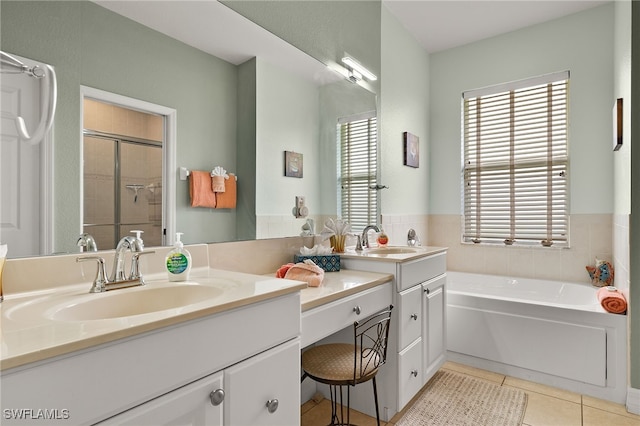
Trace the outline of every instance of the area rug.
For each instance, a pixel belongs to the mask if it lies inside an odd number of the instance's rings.
[[[446,370],[439,370],[429,382],[421,395],[399,420],[395,426],[426,426],[443,425],[470,426],[491,425],[518,426],[522,424],[527,403],[527,396],[525,392],[513,388],[503,387],[491,382],[456,373]]]

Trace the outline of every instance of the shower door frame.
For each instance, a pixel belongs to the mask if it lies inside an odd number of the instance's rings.
[[[142,146],[150,148],[159,148],[162,150],[164,143],[157,141],[122,135],[102,132],[89,129],[83,129],[83,136],[108,141],[113,143],[114,153],[114,165],[113,169],[114,183],[114,224],[114,244],[113,248],[122,237],[129,234],[122,234],[121,229],[123,225],[122,216],[122,152],[124,144]],[[86,226],[90,226],[112,225],[110,224],[86,224],[83,217],[83,232],[89,232]],[[142,223],[130,223],[129,225],[137,228]],[[161,244],[164,244],[165,235],[161,234]],[[161,221],[161,226],[164,226],[164,221]],[[164,215],[164,203],[163,205],[163,217]],[[85,163],[83,160],[83,169]]]
[[[86,86],[80,86],[80,105],[84,105],[84,99],[88,98],[102,102],[114,104],[122,107],[152,114],[164,116],[164,139],[162,149],[162,228],[163,245],[173,245],[176,228],[176,181],[177,177],[176,166],[177,114],[175,109],[129,97]],[[84,202],[83,198],[84,190],[84,179],[80,178],[80,224],[79,234],[83,233],[84,215]],[[84,136],[84,110],[80,107],[80,158],[84,158],[83,146]],[[80,176],[84,176],[84,165],[81,164]]]

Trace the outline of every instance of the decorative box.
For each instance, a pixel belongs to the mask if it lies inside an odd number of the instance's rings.
[[[335,254],[329,255],[300,255],[296,254],[294,257],[294,263],[302,262],[307,259],[311,260],[325,271],[328,272],[340,271],[340,256]]]

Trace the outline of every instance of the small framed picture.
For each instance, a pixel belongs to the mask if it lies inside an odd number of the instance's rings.
[[[420,167],[419,166],[419,137],[408,132],[403,132],[404,144],[404,165],[416,168]]]
[[[286,177],[290,177],[303,178],[303,154],[289,151],[285,151],[285,169],[284,174]]]
[[[615,151],[619,150],[622,146],[623,142],[623,121],[622,117],[623,113],[623,98],[618,98],[614,104],[613,111],[613,150]]]

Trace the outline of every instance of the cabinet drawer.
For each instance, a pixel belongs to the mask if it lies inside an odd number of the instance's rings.
[[[405,406],[421,388],[423,383],[422,364],[422,340],[418,339],[398,355],[398,411],[402,410]]]
[[[400,293],[398,298],[399,302],[397,319],[398,327],[398,348],[400,351],[415,340],[420,337],[421,333],[422,315],[422,286],[415,286]]]
[[[443,252],[430,256],[398,264],[397,276],[398,290],[399,292],[431,279],[446,272],[446,253]]]
[[[370,315],[389,306],[392,302],[392,282],[384,284],[347,297],[309,310],[302,313],[302,330],[301,339],[303,348],[344,328],[351,325],[357,320],[365,319]],[[360,315],[355,311],[360,310]]]

